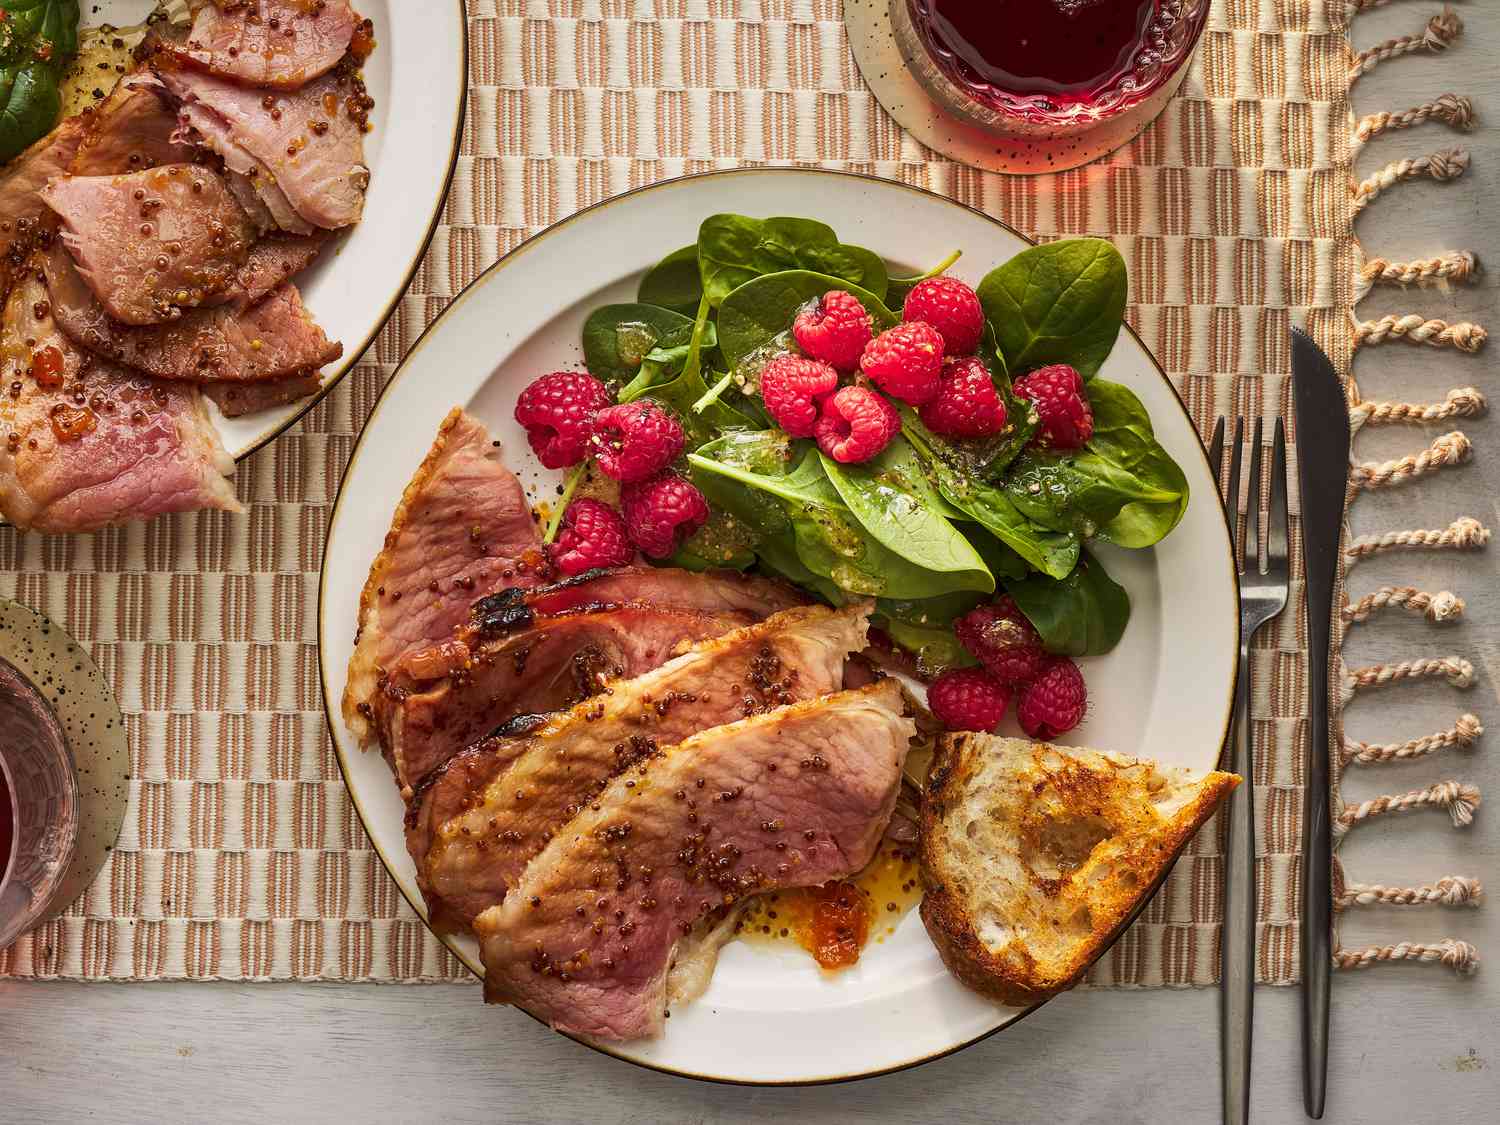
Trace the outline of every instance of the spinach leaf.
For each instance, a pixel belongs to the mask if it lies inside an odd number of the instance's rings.
[[[637,298],[639,302],[658,306],[692,317],[703,294],[697,254],[697,245],[693,244],[675,251],[665,257],[644,275],[639,285]]]
[[[1010,372],[1017,374],[1053,362],[1069,362],[1087,381],[1095,375],[1111,351],[1123,322],[1127,290],[1126,263],[1112,244],[1100,239],[1070,239],[1029,248],[989,273],[977,287],[981,303],[998,336],[999,345]]]
[[[1085,449],[1084,464],[1102,472],[1106,465],[1111,471],[1128,473],[1168,498],[1157,500],[1143,498],[1130,501],[1099,531],[1099,538],[1129,548],[1149,547],[1164,538],[1180,521],[1188,506],[1190,489],[1183,470],[1156,440],[1149,415],[1137,397],[1122,385],[1097,379],[1088,389],[1094,413],[1094,434]]]
[[[706,299],[700,300],[698,318],[694,321],[680,375],[659,383],[645,371],[620,392],[619,401],[627,402],[649,394],[676,414],[686,433],[689,451],[713,440],[726,430],[748,429],[752,423],[749,419],[718,399],[711,401],[701,410],[693,409],[709,392],[702,374],[702,353],[706,341],[711,338],[713,322],[708,319],[709,310]],[[648,355],[642,369],[655,362]]]
[[[78,0],[0,0],[0,161],[10,160],[53,128],[61,114],[60,77],[66,64],[78,51],[77,33],[80,14]]]
[[[695,472],[714,473],[779,499],[788,522],[796,555],[803,568],[830,580],[848,593],[915,599],[966,589],[985,591],[993,588],[993,580],[987,571],[936,572],[925,569],[887,548],[862,528],[827,477],[816,448],[805,442],[793,444],[781,433],[735,435],[707,445],[687,458]]]
[[[59,66],[77,53],[80,7],[77,0],[0,0],[0,10],[4,11],[10,27],[2,38],[29,45],[37,59]]]
[[[882,617],[877,614],[875,619],[897,645],[911,653],[916,659],[918,671],[925,675],[935,675],[948,668],[973,666],[979,663],[959,642],[950,628],[915,625],[902,621]]]
[[[857,298],[871,315],[877,332],[896,324],[899,320],[875,294],[834,276],[803,270],[790,270],[757,277],[738,287],[724,299],[718,314],[719,347],[728,366],[734,371],[749,356],[787,334],[798,309],[804,304],[833,289],[844,289]]]
[[[1130,600],[1125,590],[1111,579],[1097,559],[1085,552],[1073,572],[1059,581],[1037,574],[1018,582],[1006,582],[1006,590],[1036,628],[1049,651],[1070,656],[1096,655],[1112,651],[1122,635],[1130,617]]]
[[[1055,578],[1062,578],[1072,570],[1079,556],[1081,545],[1077,533],[1048,528],[1030,519],[1018,509],[1002,487],[992,484],[981,475],[947,459],[933,443],[941,441],[924,428],[910,408],[903,408],[903,432],[934,475],[940,491],[953,506],[981,525],[1020,557],[1031,567]]]
[[[603,381],[625,383],[634,378],[648,356],[658,363],[669,362],[676,349],[679,370],[690,346],[694,323],[692,318],[652,304],[621,303],[601,306],[593,311],[585,321],[582,332],[582,344],[586,366],[591,374]]]
[[[981,524],[974,522],[965,514],[965,522],[960,525],[960,531],[984,560],[987,567],[997,579],[1023,579],[1031,570],[1026,561],[1012,548],[1002,542],[991,532]]]
[[[977,585],[968,587],[988,592],[994,590],[994,580],[982,558],[946,517],[959,515],[926,480],[909,443],[898,435],[879,456],[861,465],[841,465],[820,453],[821,467],[849,511],[869,535],[894,552],[922,568],[934,572],[972,575]]]
[[[833,229],[815,220],[792,217],[777,217],[761,220],[729,213],[710,216],[700,226],[697,249],[702,287],[713,307],[719,307],[731,291],[758,276],[794,269],[815,271],[840,279],[832,288],[851,283],[883,299],[887,285],[886,265],[879,256],[864,248],[840,243]]]
[[[1155,487],[1124,468],[1085,448],[1076,452],[1027,451],[1016,463],[1004,484],[1004,491],[1020,512],[1043,527],[1091,538],[1114,520],[1129,505],[1140,504],[1147,510],[1176,505],[1180,494]]]
[[[24,65],[0,67],[0,162],[12,159],[51,130],[61,114],[61,98],[57,79],[50,65],[32,61]]]

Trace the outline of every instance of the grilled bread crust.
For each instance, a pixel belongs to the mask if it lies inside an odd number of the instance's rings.
[[[967,986],[1009,1005],[1031,1006],[1073,986],[1110,945],[1165,876],[1182,848],[1240,778],[1217,771],[1202,775],[1120,755],[979,734],[947,734],[938,740],[921,813],[922,919],[947,968]]]

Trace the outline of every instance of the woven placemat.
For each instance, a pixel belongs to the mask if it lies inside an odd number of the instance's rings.
[[[423,267],[378,342],[338,389],[293,430],[240,466],[235,485],[248,515],[200,514],[87,536],[47,538],[0,528],[0,591],[53,616],[92,650],[128,713],[133,757],[131,811],[111,864],[74,908],[0,956],[0,976],[99,979],[316,979],[414,981],[464,978],[464,969],[417,921],[381,868],[350,805],[327,739],[316,670],[316,582],[331,502],[356,433],[382,384],[418,333],[468,281],[525,238],[587,203],[674,175],[758,163],[803,163],[862,171],[919,185],[992,213],[1038,238],[1097,233],[1114,239],[1129,263],[1133,287],[1129,318],[1174,380],[1203,431],[1220,411],[1277,413],[1286,407],[1287,329],[1304,319],[1347,369],[1354,274],[1346,96],[1350,56],[1338,0],[1228,0],[1217,5],[1186,86],[1153,128],[1108,160],[1052,178],[1014,178],[976,172],[935,157],[902,133],[859,81],[835,0],[473,0],[470,5],[471,98],[453,194]],[[1292,614],[1262,634],[1255,655],[1254,745],[1261,793],[1261,979],[1284,984],[1295,976],[1296,857],[1301,805],[1298,764],[1305,749],[1303,623]],[[1102,984],[1193,985],[1216,979],[1222,863],[1213,824],[1194,841],[1167,884],[1090,978]]]

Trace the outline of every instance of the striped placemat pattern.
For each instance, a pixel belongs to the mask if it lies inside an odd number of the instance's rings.
[[[801,163],[857,171],[917,184],[993,214],[1039,238],[1089,233],[1114,238],[1132,269],[1130,320],[1173,378],[1205,433],[1220,411],[1277,413],[1286,407],[1287,328],[1302,318],[1344,355],[1352,292],[1346,93],[1349,56],[1339,0],[1226,0],[1218,5],[1185,87],[1154,127],[1112,158],[1063,175],[1031,179],[982,174],[941,159],[903,135],[860,82],[835,0],[470,0],[471,98],[455,186],[423,267],[378,342],[338,389],[296,428],[241,465],[235,484],[248,515],[205,514],[59,540],[0,529],[0,592],[50,614],[92,649],[130,718],[132,809],[112,861],[86,896],[64,915],[0,956],[0,975],[47,978],[421,981],[465,978],[464,969],[425,931],[384,874],[347,799],[327,738],[316,669],[317,574],[331,502],[358,427],[406,348],[464,284],[525,238],[584,205],[674,175],[761,163]],[[1295,900],[1305,659],[1302,622],[1290,616],[1260,638],[1253,732],[1260,789],[1262,980],[1285,984],[1295,976]],[[1207,984],[1216,979],[1222,849],[1210,824],[1138,922],[1090,975],[1095,984]]]

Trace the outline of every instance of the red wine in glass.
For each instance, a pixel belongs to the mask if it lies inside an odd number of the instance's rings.
[[[6,661],[0,659],[0,949],[41,921],[55,901],[75,850],[79,825],[77,787],[72,757],[59,722],[47,702],[26,677]]]
[[[1159,114],[1186,75],[1186,64],[1205,24],[1210,0],[889,0],[896,41],[919,83],[948,116],[994,137],[1000,162],[1018,171],[1055,171],[1085,163],[1127,142]]]

